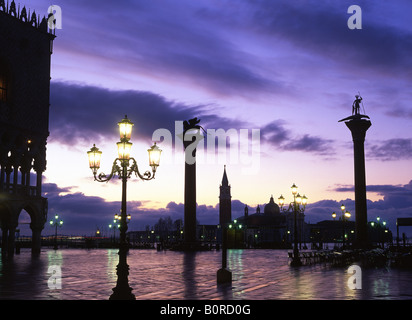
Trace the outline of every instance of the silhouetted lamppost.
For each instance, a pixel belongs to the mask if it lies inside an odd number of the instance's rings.
[[[116,232],[117,231],[115,230],[120,228],[120,224],[117,218],[116,219],[117,214],[115,214],[115,218],[113,219],[113,223],[109,224],[109,229],[113,229],[113,244],[114,246],[116,242],[116,238],[115,236]]]
[[[122,181],[122,199],[120,219],[120,229],[119,260],[117,267],[117,283],[110,298],[111,300],[128,299],[136,299],[131,291],[133,290],[128,283],[129,267],[127,263],[127,257],[128,245],[126,239],[127,224],[126,201],[127,181],[134,172],[141,180],[152,180],[155,176],[156,170],[159,165],[161,151],[155,144],[148,150],[149,156],[149,164],[152,168],[152,172],[146,171],[143,175],[139,172],[136,160],[130,156],[130,152],[132,144],[130,140],[133,124],[126,116],[123,120],[118,123],[120,135],[120,142],[117,143],[118,151],[118,156],[113,163],[111,173],[107,175],[103,173],[97,174],[97,172],[100,167],[100,163],[102,152],[94,145],[88,153],[89,165],[92,170],[95,180],[99,182],[107,182],[117,175]]]
[[[346,210],[345,212],[345,207],[343,203],[340,207],[341,209],[342,214],[340,219],[342,222],[342,238],[343,236],[342,245],[342,249],[346,248],[345,247],[346,233],[345,226],[346,222],[351,216],[350,212]],[[334,211],[332,214],[332,218],[335,219],[337,215]]]
[[[288,211],[293,210],[294,216],[294,241],[293,256],[291,264],[293,266],[301,266],[302,264],[299,256],[298,241],[297,215],[297,213],[303,214],[307,203],[307,198],[304,194],[303,198],[297,191],[298,188],[294,183],[291,188],[292,190],[292,194],[294,198],[293,202],[290,203],[287,209],[283,208],[285,202],[285,198],[281,195],[278,199],[281,210],[285,212]]]
[[[55,235],[54,250],[56,250],[58,249],[57,242],[57,227],[61,227],[63,224],[63,220],[59,220],[59,216],[56,214],[54,218],[54,220],[50,220],[50,225],[55,227]]]

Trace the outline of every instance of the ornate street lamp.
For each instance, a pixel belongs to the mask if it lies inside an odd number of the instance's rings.
[[[299,256],[298,241],[297,215],[297,213],[303,214],[305,210],[307,204],[308,198],[304,195],[302,196],[297,192],[298,188],[294,183],[291,188],[292,194],[294,198],[293,202],[290,203],[287,209],[283,207],[285,203],[285,199],[282,195],[278,198],[280,207],[282,211],[287,212],[293,210],[294,216],[294,242],[293,255],[291,265],[294,266],[301,266],[302,264]]]
[[[59,216],[56,214],[54,218],[54,219],[50,220],[50,225],[55,227],[55,237],[54,250],[56,250],[58,249],[57,242],[57,227],[61,227],[63,224],[63,220],[59,220]]]
[[[120,225],[118,217],[121,215],[115,214],[113,221],[114,222],[108,225],[109,229],[113,229],[113,245],[115,245],[116,241],[116,229],[120,229]]]
[[[340,219],[342,222],[342,227],[343,231],[342,238],[343,236],[342,243],[342,249],[346,248],[345,247],[345,240],[346,236],[345,227],[346,222],[351,216],[350,212],[346,210],[345,212],[346,206],[342,203],[340,207],[342,214]],[[332,218],[335,219],[337,215],[334,211],[332,214]]]
[[[120,136],[120,142],[117,143],[118,151],[118,156],[113,163],[111,173],[107,175],[103,173],[97,174],[100,164],[102,153],[95,145],[88,151],[89,165],[93,173],[94,179],[99,182],[107,182],[117,175],[122,181],[122,199],[120,219],[120,228],[119,262],[117,266],[117,283],[110,298],[111,300],[124,299],[136,299],[131,291],[133,290],[128,283],[129,267],[127,263],[127,257],[128,245],[126,239],[127,223],[130,219],[127,214],[126,209],[126,201],[127,181],[134,172],[141,180],[149,180],[154,179],[156,170],[159,165],[161,151],[155,144],[148,150],[149,156],[149,164],[152,168],[152,172],[148,171],[142,174],[139,172],[136,160],[130,156],[132,143],[130,141],[133,124],[126,116],[118,123]]]
[[[117,214],[117,212],[114,216],[114,222],[116,223],[117,221],[120,222],[122,218],[121,214]],[[129,214],[127,214],[127,223],[129,223],[131,219],[131,215]]]

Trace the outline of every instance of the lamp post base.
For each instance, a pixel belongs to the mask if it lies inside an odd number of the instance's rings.
[[[111,290],[113,290],[113,294],[110,296],[109,300],[134,300],[136,299],[134,294],[132,294],[132,291],[133,289],[129,287],[116,287]]]
[[[302,263],[299,257],[300,256],[294,256],[290,264],[290,265],[294,267],[297,266],[302,266]]]
[[[217,271],[217,283],[231,283],[232,281],[232,272],[225,268],[222,268]]]
[[[117,277],[118,275],[116,287],[112,289],[113,292],[109,299],[112,300],[135,300],[135,296],[131,293],[133,289],[129,285],[128,279],[129,271],[129,267],[127,263],[127,254],[128,248],[126,242],[121,242],[119,250],[119,263],[117,266]]]

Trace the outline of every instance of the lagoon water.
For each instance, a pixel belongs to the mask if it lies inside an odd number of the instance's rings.
[[[221,251],[209,251],[190,253],[171,251],[142,250],[132,249],[128,255],[128,263],[130,267],[129,283],[137,300],[278,300],[337,300],[360,299],[364,300],[379,299],[412,299],[412,269],[387,268],[362,268],[362,288],[355,290],[348,287],[349,274],[346,268],[333,267],[322,264],[294,268],[288,265],[287,250],[228,250],[228,267],[232,272],[233,281],[231,285],[216,285],[216,273],[221,265]],[[117,249],[62,249],[56,250],[43,248],[40,257],[32,257],[29,249],[23,249],[11,259],[0,261],[0,299],[61,300],[108,300],[116,283],[116,268],[118,261]]]

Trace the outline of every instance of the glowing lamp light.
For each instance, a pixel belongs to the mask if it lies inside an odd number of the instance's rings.
[[[149,150],[148,148],[149,160],[149,164],[152,168],[154,172],[156,169],[159,165],[160,161],[160,156],[162,151],[154,142],[154,144]]]
[[[308,199],[305,195],[303,195],[302,200],[302,205],[306,206]]]
[[[92,170],[95,175],[100,167],[100,164],[102,153],[94,144],[90,151],[87,152],[89,161],[89,166],[91,170],[92,168]]]
[[[337,215],[336,214],[334,211],[332,214],[332,218],[335,219]]]
[[[121,141],[129,141],[131,137],[132,129],[133,125],[134,125],[127,117],[127,115],[125,115],[125,118],[121,120],[123,121],[118,122],[120,137]]]
[[[291,186],[292,192],[292,194],[295,195],[297,194],[297,190],[298,188],[293,182],[292,188]]]
[[[284,205],[285,199],[282,194],[278,199],[280,207],[281,206],[282,207]]]
[[[303,203],[302,202],[302,198],[299,193],[298,193],[296,197],[296,202],[299,204]]]
[[[345,205],[343,204],[342,203],[341,207],[340,207],[343,212],[345,209]]]
[[[122,141],[117,143],[118,151],[118,156],[119,160],[129,160],[130,158],[130,154],[132,145],[133,144],[127,141]]]
[[[351,215],[349,211],[346,211],[345,213],[345,217],[349,219],[351,216]]]

